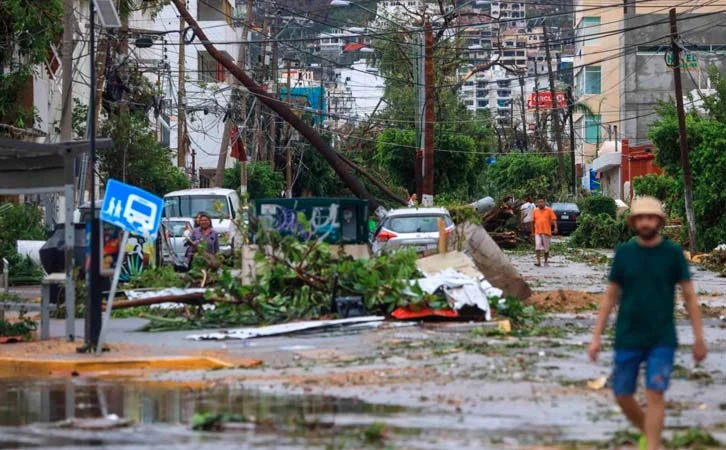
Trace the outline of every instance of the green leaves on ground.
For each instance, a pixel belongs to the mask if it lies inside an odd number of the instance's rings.
[[[37,323],[28,318],[25,314],[25,311],[21,310],[17,320],[11,322],[4,319],[0,319],[0,336],[8,337],[9,336],[21,336],[25,338],[30,338],[33,331],[37,329]]]
[[[405,302],[421,302],[425,300],[423,292],[416,286],[410,287],[407,280],[417,278],[416,257],[413,252],[402,251],[369,259],[354,259],[348,256],[334,254],[334,247],[318,240],[302,241],[297,236],[281,236],[278,232],[263,230],[258,235],[259,249],[255,257],[257,265],[255,276],[251,283],[243,285],[239,277],[225,270],[220,278],[214,295],[227,301],[216,304],[216,308],[206,313],[202,321],[220,326],[239,324],[268,324],[308,318],[318,318],[333,312],[331,295],[334,278],[338,279],[338,295],[359,295],[363,297],[368,312],[372,314],[386,314]]]
[[[578,217],[578,226],[571,236],[571,244],[576,247],[589,248],[614,248],[620,243],[627,241],[632,237],[632,232],[629,227],[625,217],[613,218],[608,214],[602,213],[596,216],[589,214],[583,214]]]

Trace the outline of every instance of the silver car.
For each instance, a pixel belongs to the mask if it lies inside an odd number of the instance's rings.
[[[186,230],[191,230],[193,227],[193,219],[177,219],[179,218],[170,219],[162,218],[162,231],[166,234],[162,238],[162,257],[164,262],[172,264],[184,264],[185,258],[187,235]]]
[[[447,235],[452,233],[456,226],[445,208],[404,208],[390,211],[383,220],[375,232],[372,245],[372,250],[376,255],[386,251],[391,251],[401,248],[413,248],[419,253],[430,251],[438,248],[439,234],[438,224],[440,218],[444,223],[445,231]]]

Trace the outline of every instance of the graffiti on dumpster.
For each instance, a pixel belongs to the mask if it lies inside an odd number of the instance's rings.
[[[340,207],[337,203],[332,203],[327,206],[318,206],[312,207],[310,215],[308,219],[309,225],[309,230],[301,223],[298,214],[304,214],[294,209],[288,208],[275,204],[262,204],[261,209],[260,220],[264,225],[277,231],[282,234],[295,235],[303,239],[309,239],[313,237],[333,241],[338,241],[340,234],[340,224],[338,214]]]

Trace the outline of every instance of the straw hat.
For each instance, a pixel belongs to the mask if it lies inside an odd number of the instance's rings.
[[[654,197],[645,196],[643,197],[638,197],[632,201],[630,209],[630,215],[628,219],[630,225],[633,225],[633,221],[636,217],[644,215],[654,215],[660,217],[664,224],[666,221],[666,215],[663,209],[662,203]]]

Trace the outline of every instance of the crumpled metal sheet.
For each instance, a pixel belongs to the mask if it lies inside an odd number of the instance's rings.
[[[384,316],[365,316],[345,319],[304,321],[259,327],[251,327],[228,330],[212,333],[192,335],[187,336],[186,339],[198,341],[209,340],[224,340],[228,339],[243,340],[254,338],[289,334],[297,332],[312,330],[343,329],[352,329],[356,330],[365,327],[379,327],[385,318]]]
[[[475,306],[485,313],[485,320],[491,320],[491,312],[488,299],[493,298],[500,299],[503,293],[500,289],[494,287],[481,276],[479,281],[454,269],[448,268],[437,273],[428,275],[424,278],[416,280],[410,280],[412,285],[417,283],[423,291],[429,294],[443,293],[446,297],[452,309],[458,311],[467,306]]]
[[[163,288],[165,289],[143,290],[125,290],[124,292],[128,300],[146,299],[159,297],[176,296],[182,296],[192,294],[203,294],[207,292],[207,288]]]

